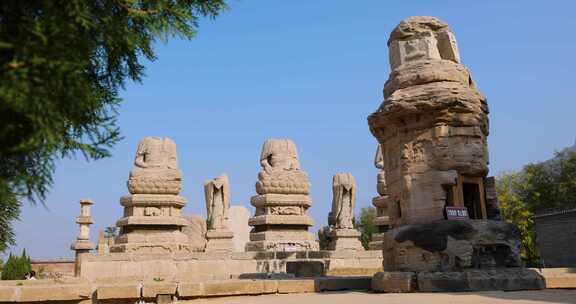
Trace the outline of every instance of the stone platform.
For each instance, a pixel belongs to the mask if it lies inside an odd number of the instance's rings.
[[[300,251],[298,252],[220,252],[198,253],[153,254],[141,255],[126,253],[116,253],[108,255],[96,256],[91,255],[82,260],[82,276],[91,281],[110,278],[125,278],[144,279],[155,277],[171,280],[221,280],[256,274],[269,273],[292,273],[296,276],[351,275],[362,275],[371,276],[375,273],[382,270],[382,251],[353,251],[345,252],[323,251]]]
[[[391,292],[395,293],[408,292],[453,292],[476,291],[487,291],[502,290],[506,291],[529,290],[537,290],[545,288],[545,280],[543,276],[535,270],[523,268],[508,268],[506,269],[482,270],[469,270],[457,272],[388,272],[386,271],[375,274],[372,280],[372,290],[376,292]]]
[[[141,300],[151,303],[173,303],[177,298],[179,303],[188,303],[181,301],[192,300],[196,303],[199,298],[232,296],[312,293],[349,290],[362,291],[371,289],[371,277],[361,276],[359,277],[331,277],[284,279],[248,280],[199,281],[185,280],[176,281],[160,278],[140,280],[123,278],[89,281],[85,279],[69,279],[28,281],[24,280],[8,281],[0,281],[0,302],[21,303],[134,303]],[[576,269],[554,269],[534,270],[541,274],[546,282],[547,288],[576,288]],[[361,294],[356,293],[334,293],[335,300],[351,295],[363,296],[357,299],[359,303],[382,303],[395,298],[400,304],[419,295],[405,295],[392,294],[386,295],[377,295]],[[575,297],[573,291],[545,290],[543,291],[533,291],[529,294],[543,302],[571,303]],[[494,303],[493,293],[475,293],[475,298],[465,302],[467,293],[460,293],[458,300],[464,303],[478,303],[478,295],[485,294],[489,298],[484,303]],[[497,294],[507,301],[522,299],[529,300],[528,297],[518,297],[519,293]],[[443,297],[442,293],[428,294],[415,303],[429,302],[435,297]],[[255,303],[255,297],[235,299],[234,303]],[[563,278],[563,287],[557,287],[548,283],[555,278]],[[328,295],[324,295],[317,300],[309,303],[324,302],[337,303],[327,299]],[[294,295],[286,303],[299,302]],[[454,294],[447,294],[449,300],[454,301]],[[369,295],[373,301],[366,301]],[[447,303],[447,300],[434,303]],[[222,299],[228,302],[232,299]]]

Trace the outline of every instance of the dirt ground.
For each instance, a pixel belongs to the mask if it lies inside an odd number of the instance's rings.
[[[500,291],[492,292],[435,293],[386,294],[378,294],[366,292],[341,292],[294,294],[230,297],[201,299],[190,301],[179,302],[179,303],[234,304],[290,304],[294,303],[299,304],[410,304],[443,304],[447,303],[462,304],[472,303],[477,304],[484,303],[488,304],[513,303],[528,303],[532,304],[541,303],[576,303],[576,290],[543,290],[539,291],[529,291],[507,292]]]

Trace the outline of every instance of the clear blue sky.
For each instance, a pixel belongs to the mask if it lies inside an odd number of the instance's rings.
[[[357,210],[369,204],[376,191],[376,169],[372,166],[376,143],[369,131],[366,119],[382,102],[382,88],[389,72],[386,41],[391,30],[403,19],[413,15],[433,15],[449,23],[458,40],[463,62],[469,68],[480,90],[487,96],[491,112],[489,144],[492,174],[521,168],[524,164],[550,158],[554,151],[573,144],[576,136],[575,103],[576,5],[575,1],[390,1],[280,0],[231,1],[230,10],[214,20],[203,20],[197,38],[191,41],[174,40],[157,46],[159,60],[147,64],[147,76],[142,84],[131,84],[121,93],[124,99],[119,116],[119,122],[125,139],[113,149],[111,158],[89,163],[82,158],[59,161],[53,188],[44,207],[24,207],[20,222],[15,223],[18,245],[14,250],[26,248],[33,258],[72,257],[70,246],[78,232],[74,219],[79,213],[79,199],[86,198],[94,199],[92,236],[95,241],[98,229],[113,225],[123,212],[118,199],[127,193],[126,182],[138,141],[143,136],[169,136],[177,142],[179,160],[184,176],[182,195],[189,199],[185,213],[205,214],[202,182],[225,172],[230,176],[233,205],[245,205],[253,212],[248,200],[255,192],[261,145],[268,137],[290,137],[298,146],[302,168],[308,172],[311,180],[313,204],[310,211],[317,224],[314,230],[325,224],[331,201],[331,176],[338,172],[352,172],[356,178],[359,188]]]

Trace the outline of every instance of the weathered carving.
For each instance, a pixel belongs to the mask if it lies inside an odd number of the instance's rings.
[[[377,151],[376,151],[374,163],[375,167],[381,170],[378,174],[377,177],[377,191],[381,196],[385,195],[387,190],[386,185],[386,181],[384,167],[384,161],[382,149],[381,145],[377,145]]]
[[[139,143],[134,163],[134,167],[129,176],[128,187],[131,194],[178,194],[181,187],[181,178],[182,174],[178,168],[175,143],[170,138],[152,137],[144,137]]]
[[[354,211],[356,196],[356,185],[354,177],[349,173],[340,173],[333,176],[333,196],[331,216],[332,225],[337,229],[353,229]]]
[[[384,150],[381,164],[377,164],[385,173],[387,187],[377,189],[381,196],[373,200],[374,205],[387,211],[390,225],[392,229],[379,234],[378,239],[383,248],[384,268],[389,271],[436,271],[457,270],[474,267],[519,267],[518,239],[513,227],[506,224],[487,220],[485,196],[495,197],[490,191],[485,191],[484,184],[488,169],[487,139],[488,133],[488,108],[486,99],[478,90],[471,78],[470,73],[460,62],[460,57],[455,37],[445,23],[433,17],[410,17],[399,24],[391,33],[389,41],[391,73],[384,87],[384,102],[368,119],[370,130]],[[473,219],[457,221],[445,220],[446,206],[453,208],[467,208]]]
[[[160,208],[154,207],[145,207],[144,211],[144,215],[147,216],[160,216],[162,215],[162,211]]]
[[[268,214],[275,215],[299,215],[303,212],[301,212],[301,207],[297,206],[271,206],[273,207],[268,207]]]
[[[116,224],[120,229],[120,234],[110,248],[110,252],[133,252],[141,254],[154,253],[190,252],[190,243],[187,236],[182,232],[182,228],[189,223],[180,216],[180,209],[186,205],[186,198],[177,195],[181,187],[181,173],[178,169],[175,144],[170,138],[154,137],[145,137],[139,143],[133,168],[129,176],[128,189],[132,195],[122,197],[120,202],[124,209],[124,215]]]
[[[205,182],[204,186],[206,205],[207,209],[208,229],[214,229],[216,230],[228,228],[228,212],[230,205],[230,189],[228,177],[224,174],[212,180]]]
[[[308,180],[307,174],[301,170],[295,144],[290,139],[269,139],[264,143],[260,159],[261,170],[256,185],[258,195],[251,197],[251,203],[256,209],[255,216],[249,219],[249,225],[254,227],[250,234],[250,242],[246,243],[246,251],[288,251],[318,249],[318,244],[313,235],[308,232],[308,227],[314,225],[313,219],[308,216],[307,210],[312,203],[308,195],[310,186]]]
[[[290,139],[268,139],[265,143],[262,149],[260,160],[262,170],[258,176],[258,181],[256,185],[257,194],[275,193],[288,194],[308,194],[309,190],[309,184],[307,174],[301,170],[295,145]]]

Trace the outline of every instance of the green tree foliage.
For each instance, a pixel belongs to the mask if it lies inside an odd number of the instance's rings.
[[[118,227],[115,226],[105,227],[104,233],[105,237],[112,238],[114,238],[118,236],[119,231]]]
[[[32,270],[30,257],[26,255],[25,249],[21,256],[16,256],[11,253],[2,270],[2,274],[1,279],[4,280],[19,280],[24,279],[25,275]]]
[[[174,36],[186,39],[194,38],[200,17],[215,17],[226,8],[225,0],[101,0],[95,1],[73,0],[2,0],[0,4],[0,122],[0,247],[1,251],[14,242],[14,237],[10,224],[19,214],[21,200],[27,199],[33,202],[43,201],[50,186],[56,160],[81,154],[90,160],[109,156],[109,148],[121,138],[116,122],[117,111],[120,101],[118,94],[127,81],[141,81],[144,71],[142,60],[155,60],[154,44]]]
[[[331,227],[325,226],[320,229],[319,229],[317,233],[318,235],[319,246],[320,250],[328,250],[331,240],[328,235],[330,228]]]
[[[502,215],[505,221],[515,224],[519,228],[522,238],[522,258],[531,266],[538,265],[539,257],[536,246],[536,237],[534,229],[534,214],[547,209],[556,208],[569,208],[576,207],[576,152],[564,151],[557,154],[554,159],[544,162],[526,165],[521,172],[509,172],[503,173],[498,177],[496,186]]]
[[[365,207],[361,209],[360,216],[356,218],[355,224],[356,228],[360,230],[361,234],[361,242],[364,248],[367,250],[369,249],[369,242],[370,244],[372,234],[377,232],[377,228],[375,224],[375,220],[377,215],[376,209],[370,206],[369,207]]]

